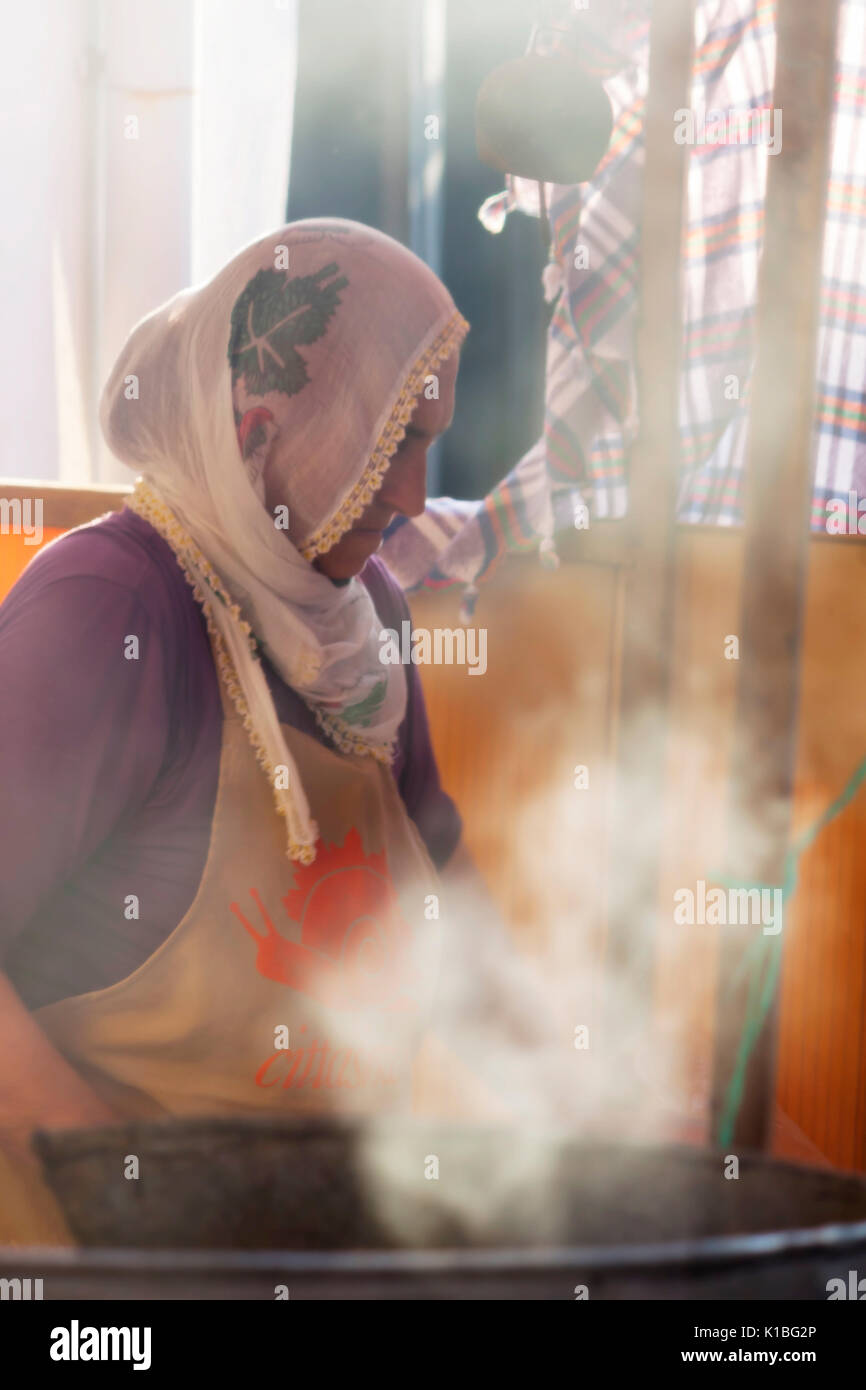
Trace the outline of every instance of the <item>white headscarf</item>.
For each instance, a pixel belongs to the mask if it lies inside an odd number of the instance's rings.
[[[377,492],[429,374],[455,351],[468,328],[437,276],[406,248],[373,229],[335,219],[290,223],[241,251],[206,285],[182,292],[141,321],[128,338],[106,383],[99,413],[109,448],[142,477],[132,505],[170,541],[207,615],[220,671],[244,719],[288,826],[289,856],[310,863],[317,833],[256,652],[262,648],[286,683],[300,694],[339,749],[390,759],[407,703],[403,666],[381,664],[378,620],[368,590],[357,578],[339,588],[310,564],[349,530]],[[265,505],[262,466],[268,449],[291,520],[292,538]]]

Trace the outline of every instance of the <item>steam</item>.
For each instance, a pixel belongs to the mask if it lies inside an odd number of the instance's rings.
[[[615,1134],[633,1141],[662,1135],[677,1089],[677,1061],[663,1022],[649,1041],[636,1037],[635,1019],[652,1013],[652,1002],[639,998],[627,965],[620,969],[605,961],[604,938],[607,866],[598,853],[598,836],[588,843],[587,822],[607,819],[612,768],[592,759],[588,791],[574,788],[570,764],[563,758],[563,777],[554,785],[539,786],[532,797],[515,807],[517,859],[508,869],[535,921],[518,925],[515,937],[536,943],[530,958],[502,923],[490,920],[490,904],[468,882],[443,894],[442,957],[435,1022],[445,1041],[502,1102],[518,1125],[562,1130],[579,1135]],[[631,857],[614,875],[619,909],[629,913],[641,932],[653,929],[657,906],[639,901],[639,888],[629,872]],[[641,827],[648,825],[641,799],[630,788],[635,830],[634,855],[640,852]]]
[[[477,1129],[501,1124],[506,1159],[480,1181],[472,1166],[469,1138],[465,1166],[447,1174],[447,1183],[430,1182],[430,1210],[402,1234],[407,1241],[422,1240],[435,1208],[478,1233],[496,1212],[529,1201],[538,1231],[555,1232],[560,1199],[550,1138],[620,1146],[707,1142],[710,1075],[719,947],[729,924],[676,921],[675,894],[725,869],[729,751],[690,723],[672,721],[666,775],[669,803],[659,807],[656,792],[634,775],[621,785],[634,835],[614,875],[596,837],[589,845],[586,826],[603,818],[608,828],[613,767],[597,757],[589,759],[590,789],[575,789],[565,756],[560,780],[540,786],[515,809],[518,854],[507,870],[541,924],[518,923],[513,937],[469,881],[443,892],[441,965],[434,1028],[448,1046],[481,1082],[496,1103],[478,1108]],[[409,1221],[396,1195],[417,1183],[418,1172],[407,1172],[407,1148],[371,1138],[363,1166],[384,1218]],[[607,886],[612,880],[615,910],[628,914],[638,934],[646,934],[655,965],[650,1000],[641,996],[628,960],[616,964],[604,945]],[[638,866],[653,851],[660,818],[662,858],[658,897],[646,902]],[[738,842],[761,848],[773,819],[756,814],[740,818]],[[640,715],[640,737],[656,737],[659,716],[646,706]],[[539,717],[561,730],[568,723],[566,710],[546,710]],[[531,957],[516,940],[535,943]],[[602,837],[609,857],[609,832]]]

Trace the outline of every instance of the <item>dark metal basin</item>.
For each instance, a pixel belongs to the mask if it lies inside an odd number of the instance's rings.
[[[785,1243],[803,1250],[803,1230],[832,1226],[835,1230],[816,1239],[826,1256],[834,1242],[847,1249],[866,1215],[866,1179],[775,1161],[762,1156],[740,1155],[738,1179],[725,1178],[725,1156],[714,1151],[675,1147],[645,1148],[583,1143],[567,1138],[428,1123],[215,1118],[134,1123],[94,1130],[43,1133],[35,1140],[47,1175],[81,1244],[129,1249],[321,1252],[343,1250],[565,1251],[566,1247],[594,1247],[603,1264],[617,1264],[619,1250],[651,1247],[678,1248],[687,1264],[692,1250],[711,1252],[721,1238],[782,1234],[746,1246],[776,1259]],[[133,1154],[138,1159],[138,1178],[125,1177]]]

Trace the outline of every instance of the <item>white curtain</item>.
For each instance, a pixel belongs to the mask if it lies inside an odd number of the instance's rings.
[[[0,335],[0,476],[83,482],[128,481],[129,472],[110,458],[99,437],[94,410],[101,385],[127,332],[144,313],[184,286],[209,276],[234,250],[283,218],[287,194],[297,53],[297,0],[67,0],[4,0],[0,150],[6,194],[0,228],[0,295],[5,317]]]

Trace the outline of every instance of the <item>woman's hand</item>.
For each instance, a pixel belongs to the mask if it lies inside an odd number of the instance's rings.
[[[34,1161],[29,1139],[35,1129],[58,1129],[97,1126],[115,1122],[118,1118],[111,1109],[55,1048],[19,997],[7,977],[0,972],[0,1142],[5,1152]]]

